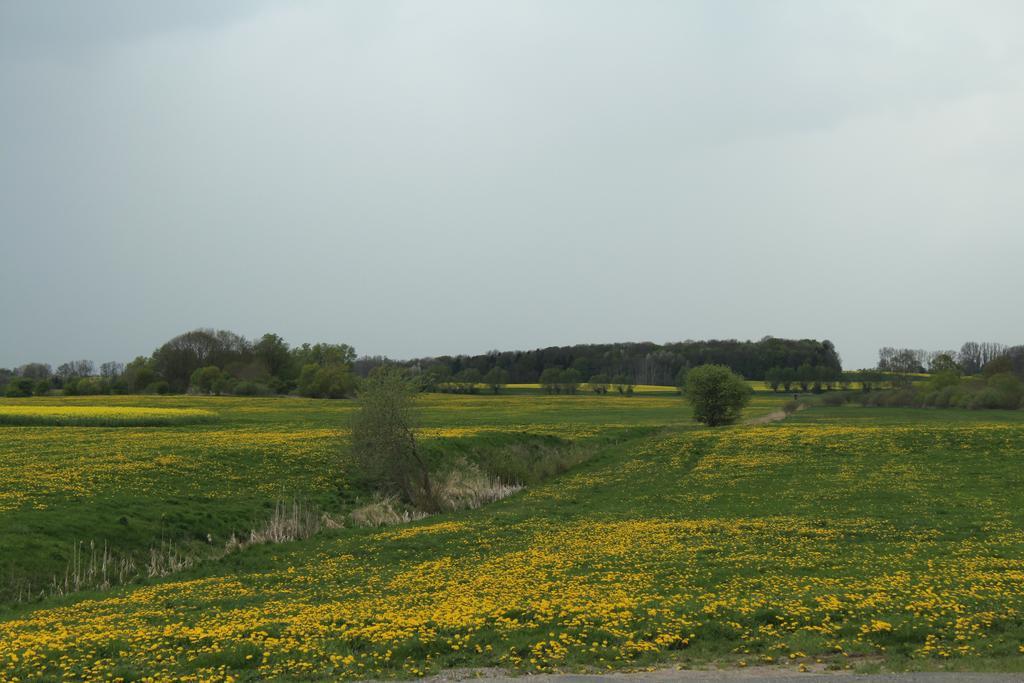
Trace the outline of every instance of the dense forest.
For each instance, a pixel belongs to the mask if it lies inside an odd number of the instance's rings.
[[[597,344],[551,347],[529,351],[495,351],[473,356],[445,356],[407,361],[406,366],[437,372],[443,367],[452,378],[470,369],[485,377],[494,367],[506,371],[511,383],[537,383],[548,368],[574,369],[584,381],[596,375],[611,377],[624,375],[631,383],[674,386],[682,370],[705,364],[719,364],[727,366],[748,379],[763,379],[771,368],[798,368],[803,365],[826,368],[837,373],[841,371],[840,357],[831,341],[791,340],[766,337],[758,341],[716,340],[657,344],[649,342]]]

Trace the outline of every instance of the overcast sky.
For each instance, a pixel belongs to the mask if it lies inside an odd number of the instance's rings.
[[[850,369],[874,364],[880,344],[946,349],[972,339],[1024,344],[1024,2],[873,2],[439,1],[181,2],[0,0],[0,363],[128,360],[191,328],[227,328],[253,338],[271,330],[292,341],[348,342],[361,353],[406,357],[591,342],[778,336],[831,338]]]

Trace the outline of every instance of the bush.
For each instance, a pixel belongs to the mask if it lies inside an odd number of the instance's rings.
[[[196,369],[192,374],[190,380],[190,386],[195,392],[208,395],[214,392],[214,386],[219,384],[223,379],[223,372],[216,366],[211,365]]]
[[[78,395],[97,395],[110,393],[110,387],[108,383],[104,378],[98,377],[82,377],[77,382],[77,391]]]
[[[31,396],[33,392],[33,381],[28,378],[19,378],[11,381],[7,386],[5,392],[5,396],[14,398],[27,397]]]
[[[849,394],[842,392],[831,392],[822,397],[821,402],[825,405],[834,407],[843,405],[850,400]]]
[[[743,408],[749,402],[752,392],[741,376],[734,373],[729,367],[722,365],[703,365],[691,370],[687,376],[686,395],[692,406],[695,420],[713,427],[733,423],[738,419]]]
[[[1005,373],[992,376],[988,379],[987,383],[988,387],[1001,394],[1003,398],[1001,407],[1012,409],[1018,406],[1024,395],[1024,384],[1014,375],[1010,373]]]
[[[163,380],[159,380],[146,386],[144,393],[151,394],[157,394],[164,395],[170,393],[170,388],[169,383]]]
[[[300,395],[313,398],[345,398],[350,396],[354,393],[357,383],[355,377],[347,365],[341,364],[334,364],[323,367],[316,364],[307,364],[302,368],[298,382],[298,390]]]
[[[922,385],[907,386],[896,390],[870,392],[863,394],[859,401],[866,406],[891,407],[921,407],[983,409],[1016,409],[1024,399],[1024,385],[1015,375],[1008,373],[991,374],[986,379],[962,379],[953,373],[940,373]]]
[[[270,395],[272,392],[268,386],[258,382],[244,381],[237,384],[234,389],[234,394],[240,396],[263,396]]]
[[[383,493],[398,493],[405,500],[427,511],[439,510],[439,504],[425,457],[421,452],[416,438],[413,407],[418,388],[406,379],[401,369],[396,367],[383,366],[373,371],[363,384],[359,393],[360,409],[352,419],[352,448],[360,476]]]
[[[47,379],[42,379],[37,382],[33,388],[34,395],[39,396],[47,396],[51,388],[51,382]]]

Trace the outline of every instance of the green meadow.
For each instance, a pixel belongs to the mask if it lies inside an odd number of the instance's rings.
[[[0,550],[4,581],[0,633],[0,679],[205,680],[411,678],[455,667],[495,667],[514,672],[619,670],[665,665],[742,667],[767,664],[796,668],[1024,670],[1024,412],[893,409],[817,405],[778,421],[711,429],[695,424],[684,401],[670,390],[623,395],[545,396],[525,388],[508,395],[424,395],[419,401],[420,437],[432,458],[459,458],[526,484],[519,492],[490,505],[381,528],[354,528],[349,514],[370,496],[351,475],[347,443],[354,402],[289,398],[129,397],[34,398],[0,403],[54,416],[90,406],[127,414],[156,409],[168,419],[162,424],[51,422],[38,418],[0,425]],[[224,550],[232,537],[264,525],[281,503],[301,504],[330,520],[307,539]],[[67,576],[109,556],[107,583],[68,587]],[[191,559],[173,572],[146,573],[147,558],[162,551]],[[757,393],[744,419],[775,413],[789,396]],[[117,562],[137,569],[116,575]]]

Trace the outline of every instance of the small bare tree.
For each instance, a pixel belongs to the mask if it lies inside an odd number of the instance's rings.
[[[428,464],[418,446],[415,434],[414,403],[417,393],[416,388],[405,376],[401,368],[393,366],[381,366],[373,371],[359,389],[360,410],[354,416],[352,430],[352,446],[357,464],[363,476],[385,492],[397,492],[410,502],[429,512],[436,511],[438,506]]]

